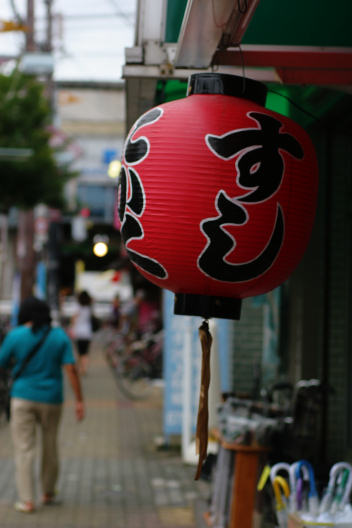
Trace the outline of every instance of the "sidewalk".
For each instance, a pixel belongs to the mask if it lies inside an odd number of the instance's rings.
[[[12,509],[16,498],[14,482],[12,448],[8,425],[0,425],[0,528],[179,528],[201,526],[196,522],[195,505],[207,499],[210,485],[203,481],[194,481],[195,467],[183,464],[178,450],[158,451],[155,447],[154,439],[162,434],[162,400],[159,391],[148,401],[132,402],[119,394],[112,372],[97,347],[92,349],[90,369],[83,381],[83,385],[87,409],[87,418],[78,425],[74,417],[73,402],[70,388],[66,389],[66,401],[60,437],[61,471],[58,489],[62,505],[39,508],[32,516],[18,513]]]

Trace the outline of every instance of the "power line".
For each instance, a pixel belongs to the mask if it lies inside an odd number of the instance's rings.
[[[15,4],[15,1],[13,0],[9,0],[10,5],[16,21],[19,23],[23,24],[24,23],[23,19],[19,13]]]
[[[110,2],[114,7],[118,16],[127,20],[130,16],[130,14],[126,14],[125,12],[121,11],[120,7],[116,2],[116,0],[110,0]]]
[[[73,53],[67,52],[69,53],[69,57],[67,57],[67,58],[75,56],[92,58],[90,57],[110,57],[123,56],[123,51],[110,52],[100,51],[98,50],[90,51],[87,49],[78,53]]]
[[[115,18],[119,18],[123,19],[132,25],[135,21],[135,12],[122,12],[121,9],[113,12],[97,13],[81,13],[65,14],[60,11],[59,13],[65,21],[81,21],[93,19],[94,20],[101,20]],[[19,14],[13,0],[8,0],[10,1],[13,13],[16,20],[23,22],[22,18]],[[39,23],[46,20],[46,17],[40,15],[35,17],[35,22]]]
[[[134,23],[135,17],[134,13],[124,14],[117,13],[112,12],[108,13],[103,13],[97,14],[99,13],[71,14],[65,14],[60,12],[64,20],[70,21],[79,20],[79,21],[93,19],[102,19],[121,18],[125,18],[130,24]],[[39,16],[35,18],[37,22],[44,20],[44,17]]]

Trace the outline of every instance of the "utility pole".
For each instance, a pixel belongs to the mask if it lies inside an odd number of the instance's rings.
[[[51,209],[49,212],[49,225],[47,251],[47,299],[54,318],[59,316],[59,279],[58,275],[60,260],[60,252],[62,232],[61,215],[60,211]],[[46,7],[46,33],[45,52],[52,52],[52,8],[53,0],[44,0]],[[50,105],[52,117],[52,121],[54,120],[55,106],[55,99],[53,75],[49,73],[46,79],[46,95]]]
[[[35,231],[39,224],[35,220],[35,213],[33,209],[28,211],[19,211],[17,256],[21,278],[20,283],[20,296],[21,300],[33,294],[37,266],[41,261],[42,267],[47,268],[47,290],[39,293],[46,295],[50,306],[56,313],[58,309],[58,278],[59,256],[61,223],[56,210],[49,211],[49,222],[47,252],[45,256],[43,246],[35,247]],[[25,52],[36,52],[38,47],[35,41],[34,14],[34,0],[27,0],[27,28],[25,47]],[[50,53],[52,49],[52,6],[53,0],[44,0],[46,8],[46,39],[41,50]],[[45,90],[53,118],[54,110],[54,85],[52,72],[48,72],[44,82]]]
[[[53,23],[52,14],[52,10],[53,0],[44,0],[46,8],[46,41],[44,47],[44,51],[51,53],[53,48],[52,43],[53,36],[52,29],[52,21]],[[46,81],[46,90],[47,96],[52,114],[52,118],[55,110],[54,91],[53,73],[48,73]]]
[[[33,289],[35,273],[34,229],[34,214],[33,210],[19,211],[18,228],[18,234],[17,255],[21,277],[20,294],[21,300],[33,294]],[[34,34],[34,0],[27,0],[27,28],[25,46],[26,52],[32,52],[36,50]]]
[[[28,51],[35,51],[36,49],[35,41],[34,36],[34,0],[27,0],[27,26],[26,39],[25,50]]]

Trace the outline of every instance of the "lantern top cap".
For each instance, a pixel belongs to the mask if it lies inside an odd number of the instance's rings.
[[[247,99],[264,106],[265,104],[267,92],[267,87],[262,83],[258,81],[244,77],[234,75],[218,73],[197,73],[190,76],[188,84],[188,95],[201,94],[216,94],[227,95]]]

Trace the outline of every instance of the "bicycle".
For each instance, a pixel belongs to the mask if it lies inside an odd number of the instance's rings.
[[[105,356],[115,375],[118,387],[123,394],[131,399],[143,399],[151,395],[156,380],[161,378],[162,372],[162,354],[163,330],[156,332],[147,332],[139,336],[135,333],[131,333],[124,335],[121,333],[116,334],[109,344],[105,348]]]

